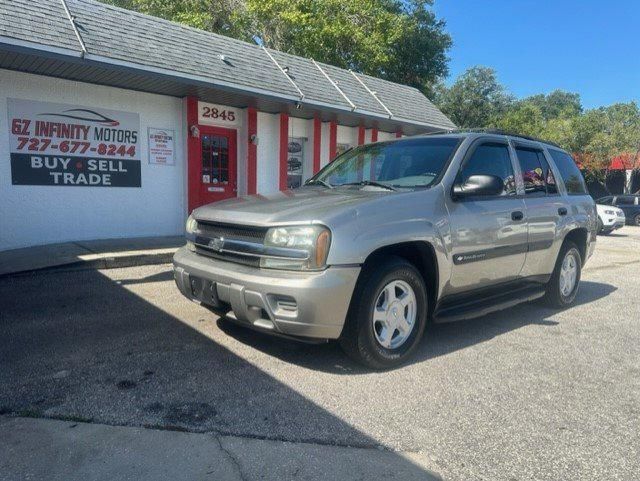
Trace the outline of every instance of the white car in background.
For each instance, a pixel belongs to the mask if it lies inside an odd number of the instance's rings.
[[[624,212],[619,208],[609,205],[605,205],[597,204],[598,224],[598,234],[608,235],[615,230],[624,226],[626,221]]]

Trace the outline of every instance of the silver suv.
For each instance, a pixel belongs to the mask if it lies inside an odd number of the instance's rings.
[[[187,220],[187,244],[173,257],[176,284],[185,296],[236,322],[261,331],[308,341],[338,340],[348,354],[374,369],[390,368],[404,361],[416,349],[430,322],[446,322],[470,318],[542,297],[552,306],[563,308],[573,303],[578,290],[582,268],[595,246],[597,223],[596,205],[587,193],[583,177],[569,154],[556,146],[539,140],[493,132],[453,132],[374,143],[348,150],[296,190],[229,200],[197,208]]]

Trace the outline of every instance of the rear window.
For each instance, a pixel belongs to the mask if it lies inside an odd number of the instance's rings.
[[[569,194],[586,194],[587,192],[583,177],[575,162],[571,156],[565,152],[552,149],[549,149],[549,152],[554,161],[563,180]]]

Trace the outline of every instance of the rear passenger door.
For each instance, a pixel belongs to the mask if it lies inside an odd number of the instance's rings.
[[[560,195],[554,174],[546,158],[543,150],[538,144],[518,141],[513,141],[513,146],[519,169],[519,175],[522,180],[528,232],[528,247],[525,262],[520,276],[534,280],[539,276],[541,281],[546,281],[545,276],[553,271],[556,257],[551,251],[554,241],[558,235],[559,227],[568,214],[568,204]]]
[[[513,165],[507,141],[480,139],[473,144],[466,154],[454,183],[462,183],[472,175],[492,175],[500,177],[503,181],[503,192],[496,196],[478,196],[456,199],[450,194],[447,199],[447,205],[450,215],[453,263],[450,284],[450,295],[488,287],[499,283],[516,279],[524,263],[527,244],[527,230],[524,215],[524,201],[517,196],[516,185]]]

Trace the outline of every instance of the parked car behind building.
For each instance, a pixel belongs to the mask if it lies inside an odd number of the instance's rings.
[[[597,204],[619,207],[624,212],[626,219],[626,223],[630,225],[640,226],[640,194],[633,194],[631,195],[621,195],[604,197],[597,200]]]
[[[607,235],[617,229],[619,229],[625,225],[626,220],[624,212],[619,208],[608,205],[597,204],[598,222],[598,234],[602,234]]]

